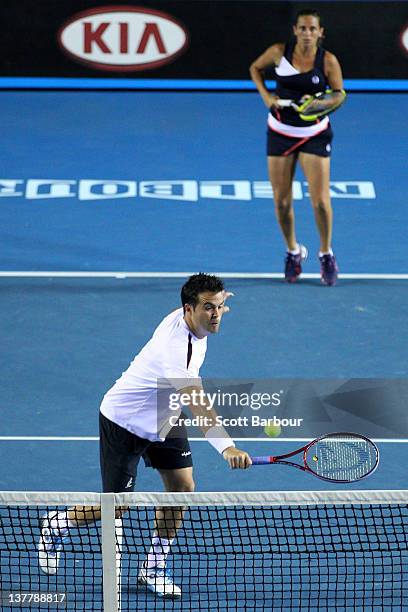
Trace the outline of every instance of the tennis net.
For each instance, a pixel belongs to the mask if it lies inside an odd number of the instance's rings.
[[[84,493],[0,493],[0,610],[6,612],[18,609],[124,612],[162,610],[200,611],[211,610],[229,611],[322,610],[408,610],[408,491],[353,491],[242,493],[152,493],[108,494]],[[181,599],[160,599],[137,583],[139,571],[150,550],[155,511],[158,507],[176,515],[184,508],[183,521],[167,559],[174,581],[182,590]],[[62,540],[62,549],[58,567],[53,575],[39,569],[37,548],[40,535],[40,521],[46,512],[62,512],[74,506],[91,506],[98,521],[70,529],[68,536]],[[121,519],[114,518],[118,506],[128,509]]]

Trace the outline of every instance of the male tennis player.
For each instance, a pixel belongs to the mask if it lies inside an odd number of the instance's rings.
[[[247,453],[238,449],[223,427],[215,424],[216,413],[212,410],[203,394],[199,370],[204,360],[207,347],[207,336],[218,332],[224,312],[228,311],[225,301],[231,294],[225,291],[223,281],[215,276],[200,273],[190,277],[181,290],[182,307],[166,316],[155,331],[152,337],[104,397],[100,409],[100,458],[104,492],[133,491],[138,463],[142,456],[146,465],[158,470],[167,491],[187,492],[194,490],[191,450],[184,425],[169,429],[169,413],[158,411],[158,389],[166,379],[179,395],[190,398],[189,407],[194,416],[205,417],[202,429],[209,443],[219,452],[232,468],[248,468],[252,462]],[[150,549],[139,575],[139,582],[161,597],[177,598],[181,596],[181,589],[174,584],[166,566],[166,559],[181,522],[183,513],[181,508],[162,508],[156,510],[155,530]],[[68,535],[69,529],[100,518],[100,514],[93,509],[80,509],[50,514],[44,518],[39,546],[39,560],[41,568],[48,574],[56,574],[63,538]]]

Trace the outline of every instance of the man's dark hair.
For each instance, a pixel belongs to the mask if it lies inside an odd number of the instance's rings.
[[[317,10],[313,8],[305,8],[298,11],[295,16],[294,24],[296,25],[298,21],[299,18],[303,16],[312,16],[316,17],[319,21],[320,25],[322,25],[322,20],[321,16]]]
[[[198,295],[204,292],[217,293],[224,290],[224,284],[222,280],[214,275],[211,275],[203,273],[197,273],[199,274],[192,275],[183,286],[181,290],[181,300],[183,307],[187,304],[189,304],[194,307],[198,304]]]

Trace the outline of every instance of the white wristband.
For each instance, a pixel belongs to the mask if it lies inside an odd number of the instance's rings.
[[[205,435],[208,442],[222,455],[223,451],[230,447],[235,447],[234,441],[228,435],[224,427],[220,425],[216,425],[211,428],[207,431]]]

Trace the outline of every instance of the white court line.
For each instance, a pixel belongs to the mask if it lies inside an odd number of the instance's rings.
[[[0,441],[99,441],[99,437],[87,436],[5,436],[0,436]],[[258,442],[262,441],[273,442],[309,442],[313,438],[284,438],[280,437],[276,438],[267,437],[251,438],[234,438],[235,441],[244,442]],[[408,439],[393,439],[373,438],[372,441],[380,443],[408,443]],[[207,442],[207,440],[203,438],[189,438],[189,442]]]
[[[136,272],[114,271],[87,272],[77,271],[0,271],[0,277],[51,278],[114,278],[118,279],[135,278],[185,278],[197,273],[193,271],[179,272]],[[369,280],[408,280],[408,274],[357,273],[340,273],[339,278],[344,279]],[[237,272],[209,272],[223,278],[240,279],[280,279],[284,277],[283,273]],[[320,273],[302,273],[302,279],[320,279]]]

